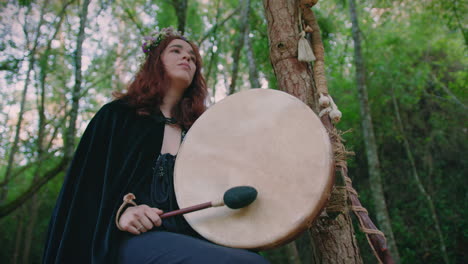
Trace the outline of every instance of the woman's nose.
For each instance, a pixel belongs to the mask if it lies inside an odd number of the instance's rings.
[[[183,55],[182,59],[189,60],[190,60],[190,54],[188,52],[184,52]]]

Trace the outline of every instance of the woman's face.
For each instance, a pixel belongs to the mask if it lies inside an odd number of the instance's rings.
[[[183,40],[179,39],[173,39],[169,44],[163,52],[161,56],[162,61],[165,67],[167,74],[171,81],[182,82],[185,88],[189,86],[193,79],[196,68],[195,59],[195,54],[190,44]]]

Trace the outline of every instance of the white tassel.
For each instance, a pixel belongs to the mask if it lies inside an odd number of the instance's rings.
[[[334,109],[330,111],[329,114],[330,119],[335,123],[338,123],[340,120],[342,116],[342,114],[338,109]]]
[[[340,110],[339,110],[337,106],[334,102],[333,98],[329,95],[328,96],[329,100],[330,98],[331,108],[332,109],[329,113],[329,116],[331,120],[335,123],[337,123],[341,120],[342,114]]]
[[[329,100],[328,96],[324,96],[321,92],[320,94],[319,101],[319,105],[322,107],[328,107],[330,104],[330,98]]]
[[[310,62],[315,61],[316,58],[311,47],[309,42],[305,37],[305,33],[303,30],[300,34],[300,38],[298,44],[298,59],[299,61]]]

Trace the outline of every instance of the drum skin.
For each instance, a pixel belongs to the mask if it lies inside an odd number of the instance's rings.
[[[206,209],[184,215],[189,224],[201,235],[214,243],[230,247],[262,250],[277,247],[290,241],[307,228],[320,213],[329,197],[334,180],[334,168],[331,144],[326,130],[317,116],[309,107],[295,97],[281,91],[268,89],[252,89],[231,95],[212,106],[200,116],[187,133],[178,153],[174,170],[174,185],[177,201],[180,208],[191,206],[195,204],[222,199],[224,192],[232,187],[243,185],[255,187],[258,192],[257,200],[245,208],[234,210],[225,206]]]

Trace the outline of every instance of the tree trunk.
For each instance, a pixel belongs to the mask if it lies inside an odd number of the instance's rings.
[[[320,264],[323,263],[346,264],[351,263],[362,263],[356,240],[354,238],[354,232],[352,228],[350,215],[347,212],[339,215],[334,219],[330,217],[321,217],[315,222],[316,227],[310,229],[312,243],[311,247],[313,248],[314,256],[314,263]]]
[[[19,142],[22,123],[25,110],[27,92],[28,90],[30,79],[30,75],[34,67],[35,61],[36,50],[38,45],[39,38],[41,35],[40,27],[44,24],[44,13],[46,8],[48,4],[48,1],[44,1],[44,4],[41,9],[40,18],[39,22],[36,28],[35,37],[32,48],[29,53],[29,63],[25,78],[23,90],[21,98],[20,106],[20,110],[18,115],[18,119],[16,124],[14,140],[12,145],[10,151],[8,159],[7,167],[4,178],[1,184],[2,188],[0,191],[0,204],[6,200],[8,193],[8,184],[10,180],[14,165],[14,159],[19,146],[18,147]],[[24,30],[27,37],[26,21],[25,21]]]
[[[257,68],[257,64],[254,57],[251,39],[249,36],[249,27],[247,24],[247,28],[245,36],[246,56],[247,56],[249,72],[249,79],[251,86],[251,88],[260,88],[261,86],[259,80],[259,76]]]
[[[271,62],[275,73],[278,80],[279,88],[300,99],[310,107],[317,113],[319,109],[316,89],[313,85],[314,81],[310,64],[298,61],[297,56],[297,48],[299,37],[298,15],[299,7],[299,1],[291,0],[263,0],[267,20]],[[335,218],[331,218],[324,213],[316,221],[314,225],[310,228],[311,239],[312,243],[311,248],[314,253],[315,263],[343,263],[350,264],[362,262],[354,235],[354,231],[350,217],[346,212],[339,215]]]
[[[31,247],[32,243],[34,242],[33,239],[33,234],[34,230],[36,227],[37,218],[40,205],[40,202],[38,198],[38,194],[35,194],[28,204],[27,204],[26,208],[28,208],[28,213],[27,211],[28,217],[27,224],[25,227],[25,235],[23,241],[24,241],[24,245],[21,251],[22,251],[22,263],[26,264],[30,263]]]
[[[123,90],[125,85],[125,81],[123,77],[125,72],[125,68],[123,55],[124,51],[124,46],[120,40],[117,44],[116,52],[116,56],[114,66],[115,67],[114,74],[113,85],[113,89],[119,91]],[[125,32],[125,24],[123,20],[119,19],[117,23],[119,32]]]
[[[228,95],[233,94],[235,91],[237,78],[239,70],[240,52],[243,47],[247,27],[249,19],[250,7],[250,0],[245,0],[242,2],[244,6],[241,13],[241,19],[238,34],[233,53],[232,57],[233,57],[231,80],[228,91]]]
[[[172,3],[173,6],[175,10],[176,15],[178,19],[178,23],[177,30],[184,34],[185,30],[186,21],[188,2],[188,0],[173,0]]]
[[[205,67],[206,71],[205,75],[206,83],[207,87],[209,88],[211,83],[210,82],[212,71],[214,65],[217,65],[218,51],[217,44],[218,42],[216,33],[218,28],[218,24],[221,11],[220,4],[220,0],[217,1],[216,11],[217,9],[213,28],[209,31],[212,32],[213,39],[210,42],[210,46],[211,44],[209,55],[210,53],[209,59],[210,57],[209,62],[207,67]],[[216,71],[215,69],[214,79],[215,79],[213,87],[212,94],[213,98],[215,97],[215,93],[216,91],[215,87],[216,83]],[[210,97],[210,105],[213,103]],[[215,51],[215,47],[216,45],[216,49]]]
[[[418,188],[418,189],[426,200],[427,201],[431,217],[433,220],[434,224],[439,240],[439,245],[441,253],[445,263],[449,264],[449,259],[447,254],[446,247],[436,211],[431,195],[427,192],[425,187],[420,179],[416,166],[413,154],[410,147],[409,142],[404,131],[403,123],[401,119],[400,112],[393,89],[392,90],[392,100],[398,128],[410,165],[412,174]]]
[[[66,140],[65,145],[65,156],[70,159],[73,155],[74,149],[75,143],[74,145],[76,130],[76,122],[78,114],[79,106],[80,93],[82,80],[82,71],[81,67],[82,59],[82,45],[84,41],[85,37],[84,33],[87,22],[88,8],[91,0],[84,0],[82,6],[82,10],[80,14],[80,25],[76,45],[76,49],[74,53],[75,71],[75,83],[72,92],[72,105],[70,113],[70,117],[68,129],[65,136]]]
[[[302,264],[298,251],[297,246],[295,241],[292,241],[286,245],[286,247],[288,255],[288,263],[291,264]]]
[[[210,96],[209,101],[209,105],[211,105],[215,103],[216,92],[216,88],[218,71],[218,61],[219,51],[218,49],[215,53],[213,49],[211,49],[210,54],[211,52],[210,60],[208,68],[208,73],[206,76],[206,81],[207,89],[210,89],[210,85],[211,87],[211,91],[212,99]]]
[[[36,158],[37,162],[33,179],[33,185],[41,177],[40,173],[46,153],[45,144],[46,115],[45,114],[46,88],[46,81],[49,71],[48,66],[48,62],[52,41],[55,37],[60,27],[64,17],[63,12],[56,26],[55,34],[48,41],[45,51],[41,56],[39,66],[40,66],[39,81],[38,79],[39,85],[37,91],[37,110],[39,119],[38,122],[38,135],[36,141],[36,147],[37,151]],[[30,263],[31,248],[33,239],[33,235],[37,220],[39,208],[40,208],[40,201],[37,193],[33,195],[31,200],[25,206],[28,211],[28,216],[25,229],[24,244],[22,248],[22,263]]]
[[[13,255],[12,264],[17,264],[22,251],[21,249],[23,234],[23,212],[18,212],[15,217],[18,220],[16,221],[17,227],[15,239],[15,247]]]
[[[207,67],[206,66],[207,71],[205,75],[207,86],[208,87],[210,87],[211,83],[211,79],[213,75],[214,81],[214,86],[216,83],[216,70],[217,66],[218,50],[216,51],[215,52],[213,47],[211,47],[210,52],[209,61]],[[213,42],[213,46],[216,45],[217,41],[215,39]],[[213,72],[213,67],[215,67],[215,69]],[[213,95],[214,97],[214,92]]]
[[[354,42],[354,56],[356,71],[356,80],[358,89],[361,117],[361,122],[369,170],[369,180],[373,199],[375,206],[376,218],[387,238],[387,243],[390,251],[396,264],[400,262],[398,250],[396,245],[386,204],[382,183],[381,172],[376,141],[374,133],[366,85],[366,74],[361,49],[361,41],[359,31],[359,27],[355,3],[355,0],[349,0],[350,12],[352,24],[352,34]]]
[[[270,52],[270,58],[278,83],[278,87],[282,90],[287,92],[296,97],[308,105],[316,112],[318,112],[318,108],[315,91],[313,85],[313,79],[310,64],[298,61],[297,56],[297,48],[299,36],[298,24],[298,0],[280,0],[276,1],[268,0],[263,0],[268,26],[268,32]]]

